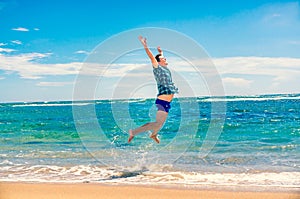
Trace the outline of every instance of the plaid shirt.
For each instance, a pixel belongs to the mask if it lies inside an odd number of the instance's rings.
[[[173,94],[178,93],[178,87],[177,89],[172,81],[172,78],[170,70],[166,67],[158,66],[157,68],[153,67],[153,72],[155,77],[156,83],[157,81],[158,94],[157,96],[165,94]]]

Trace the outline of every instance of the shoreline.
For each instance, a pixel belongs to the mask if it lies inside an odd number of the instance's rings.
[[[14,184],[37,185],[62,185],[60,186],[67,185],[89,185],[102,187],[138,187],[142,188],[165,189],[170,190],[201,191],[210,191],[233,192],[238,192],[261,193],[287,193],[300,194],[300,186],[298,187],[270,186],[251,185],[247,186],[243,185],[227,185],[197,184],[193,185],[189,184],[175,184],[171,183],[167,184],[163,184],[137,183],[132,182],[128,183],[116,182],[101,182],[79,181],[75,182],[51,181],[46,182],[46,181],[0,181],[0,192],[1,190],[1,184]]]
[[[181,186],[182,187],[168,187],[155,185],[151,186],[135,185],[114,185],[90,183],[38,183],[16,182],[0,182],[0,198],[7,199],[42,199],[58,198],[63,199],[80,199],[84,198],[87,199],[106,198],[110,199],[129,198],[175,198],[199,198],[212,199],[216,198],[223,199],[228,199],[239,198],[248,199],[252,198],[255,199],[259,198],[270,199],[295,199],[300,198],[300,193],[296,191],[295,192],[269,191],[247,191],[235,190],[205,189],[192,189]]]

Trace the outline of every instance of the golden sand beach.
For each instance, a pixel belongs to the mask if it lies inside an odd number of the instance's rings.
[[[150,187],[136,186],[110,186],[95,184],[65,184],[31,183],[6,183],[2,182],[0,185],[0,198],[3,199],[123,199],[148,199],[152,198],[159,199],[165,199],[169,198],[176,199],[188,198],[199,199],[197,198],[206,199],[300,199],[300,193],[272,192],[239,192],[204,190],[177,189],[171,188]]]

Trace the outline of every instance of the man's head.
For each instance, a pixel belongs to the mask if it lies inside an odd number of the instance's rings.
[[[168,64],[165,57],[164,58],[161,54],[157,54],[155,57],[155,58],[159,64],[159,65],[163,66],[167,66]]]

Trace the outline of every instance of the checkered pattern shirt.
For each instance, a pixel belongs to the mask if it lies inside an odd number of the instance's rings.
[[[153,72],[155,77],[156,83],[157,81],[158,94],[157,96],[165,94],[173,94],[178,93],[178,87],[177,89],[172,81],[172,78],[170,70],[166,67],[158,66],[157,68],[153,67]]]

